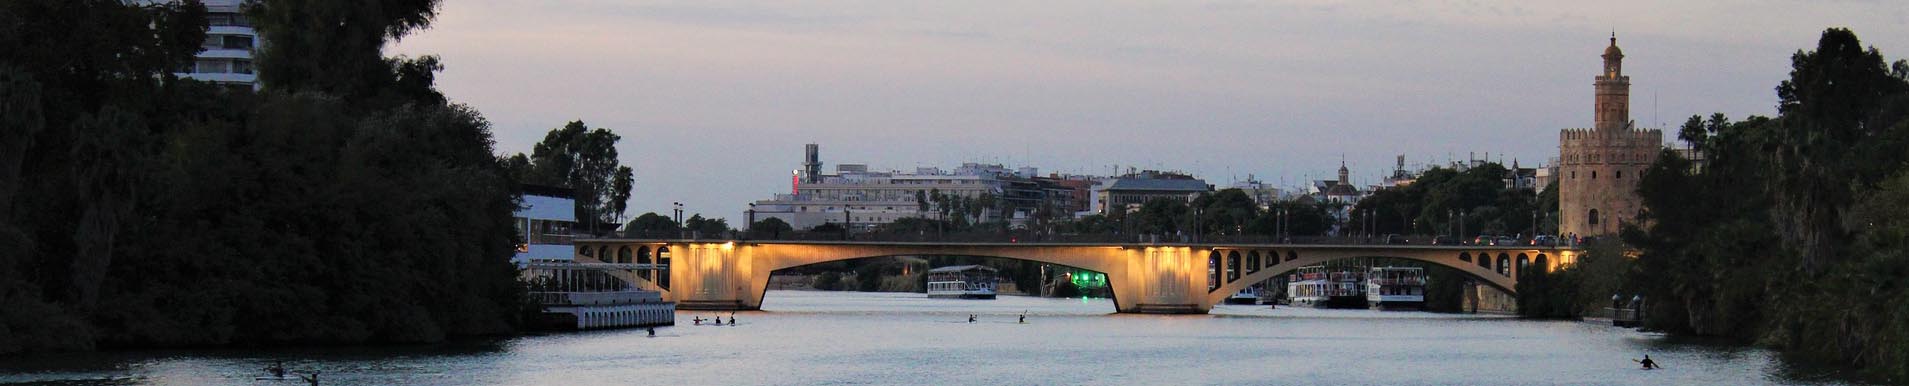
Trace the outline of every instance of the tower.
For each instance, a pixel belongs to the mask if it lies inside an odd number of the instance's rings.
[[[1558,173],[1559,195],[1558,233],[1567,236],[1594,236],[1616,234],[1626,223],[1634,221],[1642,207],[1641,199],[1635,193],[1637,182],[1647,168],[1654,162],[1662,144],[1662,130],[1634,128],[1628,114],[1630,78],[1622,72],[1623,52],[1616,44],[1614,32],[1602,55],[1602,70],[1594,82],[1595,95],[1594,126],[1590,129],[1565,129],[1560,132]]]
[[[1624,56],[1621,50],[1615,43],[1615,33],[1610,37],[1610,44],[1603,52],[1603,72],[1595,80],[1596,99],[1595,122],[1595,129],[1600,131],[1619,130],[1627,127],[1628,113],[1629,79],[1622,72],[1622,60]]]
[[[822,165],[819,159],[819,146],[816,144],[805,144],[804,173],[804,183],[821,183],[821,169]]]
[[[1338,171],[1338,179],[1337,181],[1338,185],[1349,185],[1349,170],[1346,166],[1344,161],[1342,158],[1342,164]]]

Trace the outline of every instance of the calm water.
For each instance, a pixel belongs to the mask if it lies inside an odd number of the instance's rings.
[[[681,312],[678,327],[660,328],[654,339],[641,330],[556,334],[489,341],[413,347],[248,351],[118,352],[0,359],[0,384],[289,385],[293,382],[252,381],[272,359],[284,359],[293,369],[322,371],[325,384],[390,385],[525,385],[978,384],[1639,384],[1836,384],[1803,379],[1767,350],[1665,342],[1664,337],[1589,323],[1524,321],[1504,318],[1373,311],[1223,306],[1210,315],[1111,315],[1111,301],[1005,297],[993,301],[926,299],[922,295],[772,291],[760,312],[738,312],[739,326],[690,326],[694,312]],[[1630,360],[1648,352],[1667,369],[1641,372]],[[965,323],[969,313],[981,314],[980,323]],[[1029,324],[1014,323],[1016,315],[1029,314]]]

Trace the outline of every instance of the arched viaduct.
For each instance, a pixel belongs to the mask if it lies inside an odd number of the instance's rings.
[[[667,268],[634,272],[623,277],[647,288],[658,290],[685,309],[759,309],[772,271],[813,264],[870,257],[939,255],[1008,258],[1067,266],[1106,273],[1119,313],[1204,313],[1228,296],[1252,284],[1304,266],[1345,258],[1384,257],[1414,260],[1451,267],[1514,296],[1517,279],[1524,271],[1543,272],[1574,261],[1577,250],[1555,247],[1521,247],[1369,245],[1210,244],[1101,244],[1039,243],[733,241],[685,240],[590,239],[575,241],[579,261],[656,264]]]

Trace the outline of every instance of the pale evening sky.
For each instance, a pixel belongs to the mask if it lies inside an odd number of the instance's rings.
[[[1105,1],[974,2],[856,1],[784,2],[565,0],[446,0],[433,27],[392,46],[391,54],[442,56],[446,67],[436,83],[453,101],[477,107],[493,124],[499,153],[525,152],[550,129],[575,119],[622,134],[621,157],[637,174],[630,214],[669,212],[671,201],[739,227],[745,203],[786,192],[805,143],[820,143],[826,171],[838,163],[865,163],[878,171],[979,161],[1040,167],[1041,172],[1108,174],[1114,165],[1189,171],[1221,186],[1250,175],[1287,187],[1333,174],[1343,153],[1357,183],[1372,183],[1403,153],[1414,167],[1485,152],[1529,166],[1555,157],[1558,128],[1591,126],[1594,77],[1610,32],[1615,28],[1632,83],[1632,118],[1643,126],[1673,129],[1691,114],[1773,115],[1776,84],[1787,77],[1790,54],[1813,46],[1823,28],[1848,27],[1892,61],[1909,55],[1909,7],[1894,1],[1269,1],[1157,2]]]

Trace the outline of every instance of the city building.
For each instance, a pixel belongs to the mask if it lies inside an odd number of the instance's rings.
[[[574,192],[570,189],[526,184],[521,186],[522,207],[514,212],[514,221],[519,235],[523,237],[525,243],[518,246],[517,252],[512,259],[513,263],[523,264],[533,260],[544,261],[572,261],[576,252],[571,242],[576,221]]]
[[[1595,78],[1595,127],[1591,129],[1565,129],[1560,132],[1558,175],[1560,194],[1560,233],[1569,236],[1592,236],[1615,234],[1624,222],[1634,218],[1641,208],[1640,198],[1635,193],[1637,182],[1649,165],[1653,163],[1663,143],[1661,129],[1637,129],[1628,116],[1629,79],[1620,70],[1624,55],[1616,44],[1614,33],[1603,55],[1603,72]]]
[[[1108,214],[1115,210],[1126,211],[1136,210],[1146,202],[1158,198],[1178,199],[1189,202],[1201,194],[1212,191],[1213,187],[1204,181],[1182,173],[1145,170],[1119,177],[1104,179],[1093,187],[1094,207],[1095,211],[1101,214]]]
[[[933,167],[918,167],[912,173],[871,171],[866,164],[836,164],[835,174],[824,174],[817,144],[805,145],[803,168],[794,172],[792,192],[752,203],[751,211],[755,222],[775,217],[798,229],[807,229],[826,224],[842,224],[854,231],[868,231],[903,218],[951,220],[958,216],[974,222],[1007,221],[1010,227],[1025,227],[1027,221],[1043,213],[1042,207],[1048,208],[1046,214],[1058,218],[1070,215],[1084,206],[1087,179],[1076,176],[1037,177],[1038,169],[1030,167],[1011,169],[999,164],[964,163],[951,171]],[[932,196],[938,194],[987,205],[976,212],[942,214]]]
[[[1349,170],[1343,162],[1337,172],[1338,180],[1323,180],[1315,182],[1314,187],[1318,201],[1341,204],[1348,206],[1356,204],[1366,193],[1350,182],[1349,177]]]
[[[263,44],[258,34],[242,11],[243,0],[204,0],[209,26],[205,39],[193,64],[181,69],[176,76],[232,86],[258,88],[258,83],[253,60],[255,52]]]
[[[1253,175],[1249,174],[1246,180],[1236,181],[1228,187],[1234,189],[1239,189],[1253,199],[1254,203],[1262,209],[1268,208],[1275,202],[1281,200],[1281,190],[1271,184],[1258,180]]]

